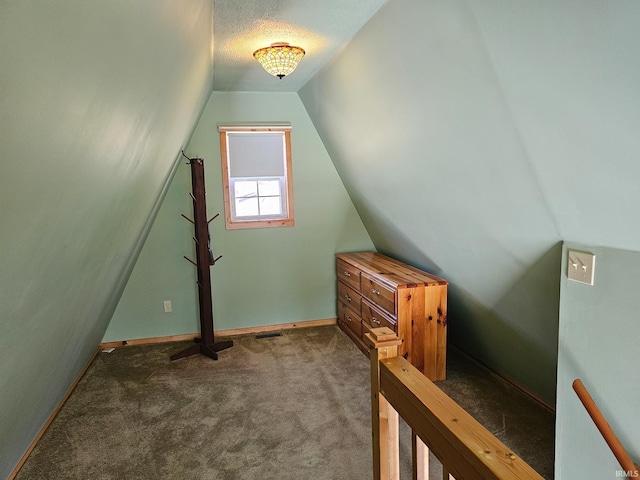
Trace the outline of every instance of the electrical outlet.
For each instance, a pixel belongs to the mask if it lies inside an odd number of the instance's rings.
[[[171,313],[172,311],[172,305],[170,300],[165,300],[163,303],[165,313]]]
[[[590,285],[594,284],[595,255],[591,253],[572,251],[568,251],[568,269],[567,274],[569,279],[572,280]]]

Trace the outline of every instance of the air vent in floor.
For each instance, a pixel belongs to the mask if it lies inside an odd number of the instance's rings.
[[[267,332],[255,335],[255,339],[261,339],[274,337],[278,337],[282,336],[282,332],[278,331],[276,332]]]

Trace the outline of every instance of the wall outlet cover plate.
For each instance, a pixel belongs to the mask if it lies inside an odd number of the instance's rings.
[[[567,277],[571,280],[583,283],[590,285],[594,284],[595,255],[591,253],[581,252],[569,250],[568,253],[568,264]]]
[[[170,300],[165,300],[163,303],[164,312],[167,313],[171,313],[172,311],[172,305]]]

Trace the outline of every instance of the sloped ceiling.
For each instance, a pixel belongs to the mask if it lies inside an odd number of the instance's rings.
[[[0,260],[0,392],[0,479],[7,477],[99,344],[154,215],[181,148],[185,145],[212,88],[212,9],[210,0],[179,2],[167,0],[138,0],[134,2],[51,2],[30,0],[17,2],[3,1],[0,5],[0,138],[2,149],[0,181],[0,213],[1,237]]]
[[[450,340],[551,403],[554,399],[559,299],[560,241],[566,240],[640,251],[640,227],[636,207],[640,202],[640,135],[640,28],[640,4],[636,2],[535,2],[390,0],[346,47],[299,92],[377,248],[450,279]]]

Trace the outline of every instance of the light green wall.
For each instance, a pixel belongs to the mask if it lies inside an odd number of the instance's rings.
[[[561,240],[570,239],[635,250],[640,250],[640,225],[635,220],[640,197],[637,181],[640,176],[640,97],[637,93],[640,76],[640,2],[573,1],[505,2],[494,0],[390,0],[339,54],[298,92],[377,248],[450,279],[449,338],[455,344],[553,404],[555,393]]]
[[[637,401],[640,388],[637,381],[640,364],[637,353],[640,334],[639,312],[640,308],[640,252],[628,251],[568,243],[563,250],[560,317],[556,443],[556,478],[561,480],[578,478],[609,479],[622,478],[615,472],[621,468],[572,389],[572,382],[577,378],[581,379],[633,460],[640,463],[640,418]],[[567,248],[596,254],[594,286],[567,280]]]
[[[3,149],[0,164],[0,393],[0,477],[6,479],[98,346],[153,218],[153,214],[183,142],[188,138],[206,101],[212,82],[212,8],[210,0],[196,0],[184,3],[161,0],[141,0],[133,2],[1,0],[0,5],[0,140]]]
[[[194,233],[192,224],[182,218],[181,213],[193,219],[191,199],[188,194],[191,190],[190,167],[184,163],[188,160],[181,156],[178,160],[177,170],[121,297],[102,341],[114,341],[168,336],[199,331],[198,320],[197,294],[195,289],[196,275],[195,269],[182,256],[195,259],[192,237]],[[164,313],[163,300],[172,300],[172,313]]]
[[[296,93],[213,93],[186,150],[187,156],[204,158],[208,217],[221,213],[210,225],[214,255],[223,257],[211,270],[215,329],[220,330],[331,318],[336,318],[334,253],[343,251],[370,250],[374,247]],[[199,329],[194,267],[183,259],[183,255],[195,259],[192,225],[180,217],[181,212],[192,218],[190,166],[182,165],[176,176],[104,338],[110,341],[194,333]],[[292,126],[292,144],[295,227],[227,231],[224,226],[220,151],[217,124],[248,122],[290,122]],[[173,300],[173,313],[165,314],[161,308],[164,299]]]

